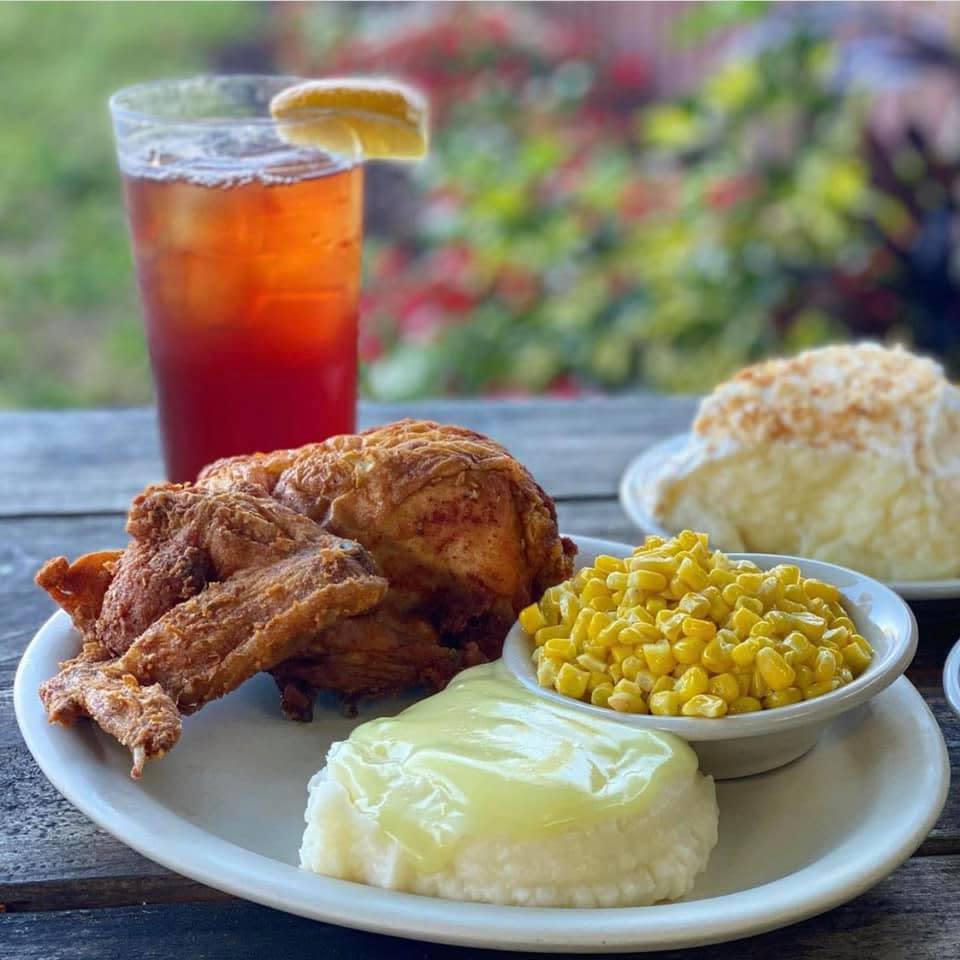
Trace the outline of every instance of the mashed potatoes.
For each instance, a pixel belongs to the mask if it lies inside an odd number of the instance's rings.
[[[705,530],[720,549],[802,555],[848,566],[885,580],[911,580],[960,576],[960,392],[933,362],[899,350],[868,345],[831,347],[747,368],[703,401],[688,445],[664,465],[643,495],[649,512],[668,528]]]
[[[444,692],[419,703],[395,718],[364,724],[348,740],[331,747],[327,765],[311,781],[300,865],[315,872],[392,889],[448,898],[534,906],[618,906],[646,904],[687,894],[716,842],[718,814],[713,781],[699,773],[691,747],[669,734],[635,729],[607,718],[588,716],[530,694],[499,663],[474,668],[457,677]]]

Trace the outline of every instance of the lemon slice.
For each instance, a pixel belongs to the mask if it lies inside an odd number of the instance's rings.
[[[368,78],[342,78],[305,81],[285,89],[275,95],[270,104],[271,113],[278,122],[281,134],[286,140],[297,145],[341,151],[352,151],[358,143],[367,159],[416,160],[427,153],[427,106],[423,97],[413,89],[393,81]]]

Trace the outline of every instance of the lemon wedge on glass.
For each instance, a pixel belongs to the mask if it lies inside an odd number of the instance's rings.
[[[274,96],[270,104],[271,114],[278,123],[281,135],[288,141],[297,145],[346,152],[352,151],[358,144],[367,159],[418,160],[426,154],[428,145],[426,101],[421,94],[409,87],[391,80],[368,78],[338,78],[303,81],[285,89]]]

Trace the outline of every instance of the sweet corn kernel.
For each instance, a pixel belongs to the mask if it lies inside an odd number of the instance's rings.
[[[543,646],[546,654],[551,657],[561,660],[568,661],[572,660],[576,657],[577,653],[576,645],[572,639],[568,638],[554,638],[546,641]]]
[[[740,686],[737,677],[731,673],[722,673],[711,678],[709,684],[709,690],[710,694],[721,698],[728,703],[731,703],[740,696]]]
[[[615,609],[617,605],[612,596],[606,594],[596,596],[590,600],[588,606],[593,610],[601,612],[607,612]]]
[[[708,580],[709,584],[721,589],[725,586],[736,583],[736,575],[730,571],[720,568],[715,567],[708,573]]]
[[[589,623],[587,630],[588,638],[591,644],[597,643],[597,638],[602,630],[606,628],[612,622],[612,618],[605,612],[599,611],[594,613]]]
[[[801,690],[795,686],[794,686],[771,692],[768,696],[764,698],[763,704],[766,709],[773,709],[777,707],[786,706],[801,701],[804,696]]]
[[[743,589],[746,594],[751,595],[756,594],[759,590],[764,577],[759,573],[742,573],[738,575],[736,582]]]
[[[612,684],[608,682],[597,686],[591,691],[590,698],[590,702],[596,706],[607,706],[610,695],[613,693],[614,688]]]
[[[677,609],[685,612],[691,617],[704,617],[709,613],[710,605],[709,599],[703,594],[691,591],[685,594],[678,604]]]
[[[570,636],[573,641],[580,647],[587,645],[589,641],[589,626],[596,612],[591,609],[581,609],[577,616],[571,629]]]
[[[752,665],[760,648],[759,645],[755,639],[747,639],[736,645],[731,652],[731,658],[736,666],[743,667]]]
[[[640,696],[635,696],[627,693],[619,692],[615,689],[613,693],[608,697],[607,706],[619,712],[637,714],[647,714],[649,711],[646,701]]]
[[[648,598],[645,604],[645,607],[647,611],[655,616],[657,614],[661,611],[668,608],[668,601],[662,597],[656,596]]]
[[[673,691],[676,682],[672,676],[666,675],[657,678],[651,691],[651,693],[657,693],[665,691]]]
[[[648,694],[653,691],[658,679],[657,675],[645,668],[638,671],[634,679],[640,689],[646,694]]]
[[[674,692],[678,693],[685,701],[699,694],[705,694],[709,689],[709,677],[705,669],[700,666],[690,666],[677,681],[674,687]]]
[[[536,645],[543,645],[549,640],[557,638],[561,638],[568,639],[568,628],[562,625],[556,625],[541,628],[537,630],[534,636]]]
[[[700,590],[708,585],[708,574],[695,560],[688,556],[682,560],[677,570],[677,576],[684,583],[695,590]]]
[[[813,670],[816,681],[820,682],[833,680],[839,666],[836,656],[832,650],[821,648],[817,653],[814,662]]]
[[[716,638],[706,645],[701,656],[701,661],[706,668],[713,673],[720,674],[730,670],[734,664],[732,656],[733,645],[721,639],[719,633]]]
[[[606,665],[605,661],[585,653],[576,657],[576,661],[577,665],[591,673],[599,673],[605,676]]]
[[[585,653],[599,661],[606,663],[610,654],[610,648],[598,645],[585,644],[580,646]]]
[[[673,653],[676,660],[680,665],[692,665],[700,662],[706,646],[703,640],[695,637],[684,637],[672,645]]]
[[[721,595],[724,602],[731,606],[735,606],[738,599],[746,594],[744,589],[737,581],[724,586],[721,591]]]
[[[748,636],[752,627],[757,623],[759,623],[761,618],[757,613],[745,607],[737,607],[730,616],[728,623],[729,628],[733,630],[740,638],[744,638]]]
[[[555,681],[555,687],[558,692],[575,699],[581,699],[586,692],[589,679],[589,673],[576,667],[569,663],[564,663],[560,668]]]
[[[623,676],[628,681],[634,681],[641,670],[645,669],[646,663],[645,659],[631,655],[624,659],[621,663],[621,668]]]
[[[587,687],[588,693],[592,693],[592,691],[598,687],[610,682],[609,675],[605,672],[590,672]]]
[[[644,644],[642,649],[648,668],[655,674],[662,676],[670,673],[676,665],[675,657],[671,645],[664,640],[655,644]]]
[[[548,688],[553,688],[556,682],[560,666],[558,661],[548,658],[542,658],[539,663],[537,669],[537,679],[540,686]]]
[[[837,587],[831,584],[826,583],[813,578],[809,578],[804,580],[802,585],[805,593],[809,598],[817,598],[825,600],[828,602],[839,602],[840,598],[840,593]]]
[[[796,684],[801,690],[805,691],[817,681],[813,669],[804,663],[796,667]]]
[[[717,628],[716,624],[711,621],[692,616],[688,616],[683,619],[681,626],[683,634],[688,638],[701,640],[704,645],[716,636]]]
[[[607,669],[611,678],[614,682],[618,682],[622,677],[622,672],[620,664],[616,662],[609,664]]]
[[[730,703],[728,707],[728,714],[739,714],[755,712],[763,709],[763,705],[759,699],[751,696],[741,696]]]
[[[632,644],[652,642],[658,642],[660,635],[658,629],[652,624],[642,623],[632,623],[621,631],[619,635],[619,642],[622,644]]]
[[[622,572],[626,569],[624,560],[607,555],[599,555],[596,559],[593,565],[596,569],[606,573],[615,572]]]
[[[777,651],[772,648],[763,648],[757,654],[756,661],[757,669],[770,689],[774,691],[782,690],[793,685],[796,677],[795,672]]]
[[[724,716],[727,712],[728,708],[727,702],[719,696],[708,694],[699,694],[692,697],[684,703],[681,709],[682,714],[686,716],[715,718]]]
[[[529,635],[533,635],[540,629],[547,626],[546,618],[543,615],[538,604],[534,603],[525,608],[521,612],[519,616],[520,627]]]
[[[679,715],[684,701],[679,693],[675,691],[662,691],[653,693],[650,696],[648,702],[650,713],[654,715],[671,716],[675,716]]]
[[[856,642],[852,642],[843,648],[842,653],[843,660],[854,677],[859,676],[869,665],[872,659],[870,654],[866,653],[860,645]]]
[[[804,699],[813,699],[817,697],[833,691],[840,687],[840,681],[836,679],[826,681],[819,681],[811,684],[803,689]]]
[[[648,592],[659,592],[667,588],[668,582],[667,577],[662,573],[652,570],[640,569],[631,571],[627,578],[629,586]]]

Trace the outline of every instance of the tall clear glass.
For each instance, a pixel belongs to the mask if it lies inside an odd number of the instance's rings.
[[[168,478],[177,481],[192,481],[204,465],[223,456],[295,446],[355,429],[357,378],[357,327],[362,236],[362,155],[348,129],[338,139],[338,153],[295,146],[281,138],[268,110],[271,97],[296,79],[271,76],[225,76],[151,83],[120,90],[110,102],[156,394]]]

